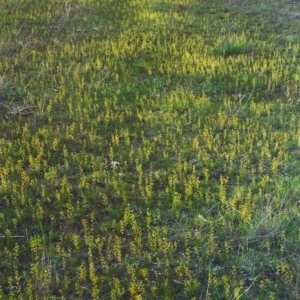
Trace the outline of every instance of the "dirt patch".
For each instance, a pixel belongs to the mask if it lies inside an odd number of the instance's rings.
[[[291,21],[300,20],[300,12],[291,12],[287,11],[285,12],[279,12],[278,14],[278,18],[282,18],[284,20],[289,20]]]

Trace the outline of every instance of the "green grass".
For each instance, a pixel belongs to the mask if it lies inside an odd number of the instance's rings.
[[[293,299],[300,297],[299,232],[299,148],[300,144],[299,101],[299,22],[300,6],[286,1],[211,1],[179,0],[175,1],[137,0],[26,1],[0,0],[0,281],[0,299]]]

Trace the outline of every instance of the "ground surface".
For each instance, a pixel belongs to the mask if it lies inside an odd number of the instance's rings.
[[[300,236],[299,232],[300,162],[299,78],[300,3],[286,1],[206,1],[184,0],[169,1],[147,0],[72,0],[68,1],[0,0],[0,299],[298,299],[300,295]]]

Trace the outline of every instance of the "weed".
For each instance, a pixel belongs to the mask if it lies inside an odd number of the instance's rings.
[[[299,70],[297,63],[300,48],[297,42],[298,6],[280,1],[211,1],[181,0],[173,1],[145,0],[19,1],[8,0],[0,4],[0,125],[0,299],[295,299],[299,298],[299,190]]]

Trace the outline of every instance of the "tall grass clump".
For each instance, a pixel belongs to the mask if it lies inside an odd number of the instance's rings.
[[[0,299],[298,299],[300,295],[299,234],[300,156],[299,85],[300,78],[298,34],[295,30],[300,7],[279,1],[212,1],[180,0],[174,1],[144,0],[72,0],[66,1],[0,0],[0,254]]]

